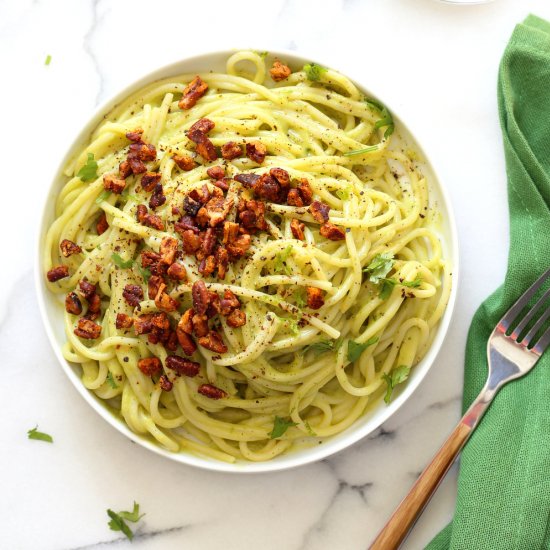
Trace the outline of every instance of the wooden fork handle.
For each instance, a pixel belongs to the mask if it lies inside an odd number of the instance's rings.
[[[473,429],[466,415],[457,426],[416,481],[408,494],[399,505],[387,523],[370,546],[368,550],[395,550],[399,547],[420,515],[468,439]]]

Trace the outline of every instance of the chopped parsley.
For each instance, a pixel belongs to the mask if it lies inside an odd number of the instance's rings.
[[[106,380],[109,385],[112,389],[114,389],[118,388],[118,386],[115,381],[111,372],[109,371],[107,375]]]
[[[410,373],[410,368],[404,365],[400,365],[388,374],[383,374],[382,378],[386,381],[387,387],[386,393],[384,399],[384,401],[388,404],[390,403],[393,390],[395,386],[405,381],[408,377]]]
[[[335,340],[324,339],[305,346],[304,348],[304,352],[311,350],[314,351],[315,355],[320,355],[329,351],[335,351],[339,349],[343,342],[343,338],[339,338]]]
[[[382,279],[382,285],[380,291],[379,296],[382,300],[386,300],[390,297],[394,287],[398,284],[405,287],[410,288],[417,288],[421,285],[422,281],[421,277],[417,277],[411,281],[399,281],[393,278],[386,278]]]
[[[278,416],[275,416],[273,429],[270,435],[270,439],[275,439],[281,437],[287,430],[290,427],[296,426],[297,424],[289,420],[287,420]]]
[[[306,305],[306,298],[303,289],[300,288],[293,293],[293,298],[297,307],[302,308]]]
[[[379,339],[377,337],[373,337],[361,344],[349,339],[348,345],[347,354],[348,361],[352,362],[352,363],[359,359],[363,352],[366,348],[377,343]]]
[[[94,158],[94,153],[88,153],[87,157],[87,161],[85,165],[78,171],[77,176],[84,182],[86,182],[94,180],[98,178],[97,171],[98,165]]]
[[[376,284],[380,283],[382,279],[384,279],[392,268],[394,263],[394,257],[393,253],[382,253],[376,255],[371,261],[362,271],[368,275],[368,281]]]
[[[111,258],[115,264],[116,265],[120,268],[122,269],[126,269],[131,268],[135,260],[131,259],[130,259],[126,261],[123,260],[119,254],[115,253],[113,254],[112,254]]]
[[[134,501],[132,512],[122,511],[117,513],[110,509],[107,510],[107,514],[112,519],[107,523],[111,530],[116,531],[122,531],[129,540],[133,540],[133,532],[127,524],[126,521],[135,522],[139,521],[144,514],[139,515],[139,504]]]
[[[151,272],[149,268],[143,268],[139,266],[138,267],[139,272],[143,279],[146,285],[148,282],[151,276]]]
[[[393,118],[391,114],[388,109],[384,105],[377,101],[370,99],[365,99],[366,102],[370,109],[379,113],[381,117],[380,119],[376,121],[375,126],[376,129],[384,128],[385,126],[384,138],[388,138],[393,134],[394,130],[394,123]]]
[[[52,56],[48,54],[46,57],[44,65],[49,66],[51,62],[52,58]]]
[[[52,436],[46,433],[38,431],[38,426],[36,426],[36,427],[32,429],[27,431],[28,437],[28,439],[31,439],[44,441],[48,442],[53,443],[53,439]]]
[[[290,276],[292,273],[290,266],[287,265],[286,262],[292,252],[293,248],[290,244],[284,251],[276,255],[274,263],[273,268],[275,272],[282,272],[285,274]]]
[[[343,152],[343,156],[351,156],[358,155],[375,151],[379,149],[378,145],[374,145],[362,149],[349,151],[344,153]]]
[[[311,81],[318,81],[321,79],[321,75],[327,71],[328,69],[322,66],[315,63],[309,63],[304,65],[303,69],[307,77]]]
[[[109,190],[103,190],[98,196],[95,201],[96,204],[99,204],[105,200],[111,195],[111,191]]]

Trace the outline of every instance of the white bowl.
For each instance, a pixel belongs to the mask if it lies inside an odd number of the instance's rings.
[[[46,288],[41,259],[44,249],[44,240],[47,229],[53,221],[55,198],[60,191],[64,181],[62,170],[73,153],[87,142],[92,131],[109,111],[120,101],[149,83],[166,77],[211,70],[225,72],[225,62],[234,51],[222,51],[200,55],[162,67],[130,85],[99,107],[70,146],[56,171],[45,203],[39,230],[36,271],[36,283],[40,309],[49,339],[63,369],[78,391],[94,410],[110,424],[133,441],[162,456],[178,462],[210,470],[244,473],[275,471],[299,466],[325,458],[351,445],[371,433],[397,411],[416,389],[434,362],[447,332],[454,307],[457,290],[458,272],[458,244],[454,217],[448,197],[425,153],[410,131],[403,123],[391,106],[387,105],[395,120],[396,132],[425,159],[422,168],[429,181],[432,200],[436,202],[442,218],[440,233],[445,258],[451,262],[453,267],[453,286],[448,305],[438,327],[433,343],[425,356],[412,371],[410,377],[388,405],[381,400],[347,430],[327,440],[322,444],[298,450],[279,456],[268,462],[239,462],[232,464],[187,453],[172,453],[131,431],[123,421],[115,417],[95,395],[84,387],[81,381],[78,367],[68,362],[61,353],[61,348],[66,340],[63,327],[63,308],[53,295]],[[312,61],[324,66],[323,61],[299,56],[292,52],[279,51],[270,52],[270,56],[281,58],[295,68]],[[367,96],[378,98],[373,91],[353,80]]]

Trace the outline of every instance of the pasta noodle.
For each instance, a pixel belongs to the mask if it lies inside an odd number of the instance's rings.
[[[65,170],[66,181],[55,204],[55,219],[47,232],[44,262],[50,290],[66,300],[64,357],[82,368],[82,383],[93,392],[135,432],[144,435],[170,451],[195,453],[224,461],[266,461],[308,442],[320,442],[348,428],[405,377],[426,353],[449,298],[452,277],[437,234],[437,214],[430,199],[429,186],[412,154],[393,134],[393,118],[383,106],[367,98],[349,79],[334,71],[311,64],[273,83],[263,54],[244,50],[228,58],[226,74],[206,72],[198,75],[209,90],[193,104],[180,109],[195,73],[153,82],[118,105],[104,119]],[[234,206],[223,222],[238,223],[247,202],[257,199],[265,210],[263,229],[239,230],[251,239],[246,254],[230,259],[224,277],[205,272],[205,255],[182,252],[177,226],[191,197],[203,193],[223,198]],[[228,350],[221,353],[200,345],[187,357],[175,339],[175,326],[183,327],[185,311],[197,306],[198,281],[205,281],[208,300],[235,296],[242,325],[232,327],[228,317],[210,310],[207,330],[214,330]],[[162,279],[168,287],[151,296],[150,267],[143,263],[143,252],[162,253],[162,244],[176,237],[180,247],[173,262],[186,269],[186,277]],[[289,175],[288,200],[260,200],[261,193],[235,177],[240,174],[273,175],[276,167]],[[143,161],[149,174],[159,174],[158,181],[148,192],[138,168],[118,177],[119,165],[129,160],[132,148],[132,143],[153,145],[157,156]],[[160,341],[149,332],[140,333],[132,318],[150,319],[161,310],[170,324]],[[229,142],[249,155],[209,161],[200,152],[201,139],[217,151]],[[190,129],[205,118],[215,125],[194,138]],[[221,165],[225,175],[217,185],[206,169]],[[266,147],[266,157],[253,160],[257,143]],[[185,374],[170,356],[186,359]],[[151,205],[155,195],[162,202],[140,212],[137,205]],[[224,248],[219,224],[217,245]],[[145,358],[158,358],[160,362],[142,363]],[[204,247],[205,227],[198,234]],[[110,189],[109,174],[117,176]],[[127,288],[134,288],[134,303]],[[190,340],[201,341],[194,332]],[[314,196],[307,198],[308,185]]]

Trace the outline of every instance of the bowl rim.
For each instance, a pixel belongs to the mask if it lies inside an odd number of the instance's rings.
[[[458,235],[453,207],[447,190],[441,181],[434,165],[421,143],[392,106],[384,102],[401,128],[411,137],[433,179],[430,184],[437,192],[443,204],[438,207],[446,213],[448,232],[445,241],[449,261],[452,261],[452,276],[451,291],[445,311],[439,323],[436,334],[426,354],[414,369],[414,374],[391,403],[361,426],[357,426],[357,421],[343,432],[326,440],[323,444],[288,453],[266,462],[243,462],[229,463],[185,451],[173,453],[132,431],[123,421],[108,410],[91,391],[85,387],[69,362],[63,357],[48,314],[47,291],[42,273],[43,242],[45,234],[45,222],[53,207],[48,199],[57,196],[59,184],[65,166],[74,151],[93,131],[105,116],[120,102],[141,88],[158,80],[183,73],[186,65],[204,63],[207,72],[208,60],[228,57],[234,53],[241,50],[265,51],[265,49],[248,47],[206,51],[195,55],[170,62],[143,75],[112,94],[97,106],[77,135],[71,139],[62,158],[53,171],[49,184],[40,198],[42,202],[36,235],[35,275],[34,280],[40,314],[50,344],[63,370],[78,392],[91,407],[111,426],[134,442],[163,457],[179,463],[211,471],[230,473],[259,473],[281,471],[316,462],[338,453],[368,436],[390,418],[409,398],[416,390],[434,364],[448,332],[454,312],[460,275]],[[331,66],[302,50],[268,49],[269,57],[288,59],[290,64],[312,62],[324,66]],[[379,95],[347,71],[344,75],[371,97],[378,99]]]

